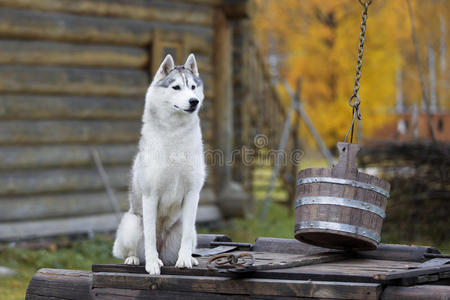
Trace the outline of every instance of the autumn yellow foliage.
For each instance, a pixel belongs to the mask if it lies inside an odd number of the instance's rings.
[[[358,43],[359,39],[362,8],[358,0],[257,0],[255,16],[253,22],[257,40],[266,57],[276,57],[278,76],[287,79],[293,87],[300,76],[302,80],[301,98],[307,111],[327,145],[331,146],[344,138],[351,120],[351,108],[347,104],[353,88]],[[374,0],[369,9],[360,89],[363,137],[370,139],[374,132],[388,122],[395,111],[396,91],[396,75],[400,70],[403,75],[403,93],[406,106],[421,102],[421,93],[413,43],[411,37],[411,29],[406,0]],[[439,64],[441,34],[440,19],[445,19],[448,28],[450,7],[448,1],[431,1],[411,0],[419,43],[423,71],[427,74],[428,70],[426,51],[430,47],[435,51],[437,64]],[[444,72],[438,67],[438,91],[441,107],[449,108],[449,70],[448,65]],[[448,45],[444,56],[448,57],[449,42],[448,33],[444,36]]]

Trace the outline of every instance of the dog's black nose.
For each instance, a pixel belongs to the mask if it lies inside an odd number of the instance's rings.
[[[189,98],[189,102],[191,106],[192,107],[196,107],[198,105],[199,101],[199,100],[195,98],[191,98],[190,100]]]

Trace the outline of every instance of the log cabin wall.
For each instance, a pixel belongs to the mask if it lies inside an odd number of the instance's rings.
[[[182,64],[188,53],[195,52],[207,96],[201,114],[203,133],[207,150],[218,144],[213,133],[216,124],[214,112],[215,91],[214,42],[217,11],[223,10],[222,0],[157,0],[153,1],[139,0],[0,0],[0,241],[65,234],[109,230],[116,228],[117,220],[107,196],[103,183],[92,158],[91,148],[97,150],[122,209],[127,209],[128,174],[139,136],[145,92],[153,74],[166,54],[172,53],[177,64]],[[215,186],[220,179],[214,179],[216,172],[212,172],[202,193],[198,215],[200,223],[220,219]]]

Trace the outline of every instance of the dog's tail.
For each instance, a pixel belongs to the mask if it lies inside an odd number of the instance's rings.
[[[131,212],[126,212],[123,216],[118,228],[112,252],[114,257],[124,259],[130,256],[140,256],[138,252],[143,240],[143,226],[141,217]]]

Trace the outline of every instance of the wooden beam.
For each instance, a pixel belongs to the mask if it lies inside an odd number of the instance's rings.
[[[48,219],[34,221],[10,222],[0,222],[0,241],[12,241],[64,235],[89,234],[96,232],[111,232],[116,230],[118,225],[117,215],[113,213],[108,214],[98,214],[83,216],[68,217]],[[211,216],[211,205],[200,205],[198,209],[196,223],[203,223],[217,222],[220,217],[218,214],[214,220]],[[217,207],[215,212],[219,212]]]
[[[21,146],[4,146],[0,148],[0,170],[11,170],[41,168],[64,167],[75,167],[92,166],[93,162],[88,145],[44,145],[42,146],[25,147]],[[137,151],[137,146],[134,142],[133,144],[116,144],[94,145],[98,151],[101,159],[105,165],[120,164],[131,164],[132,159]]]
[[[92,273],[87,271],[69,270],[45,269],[40,269],[32,278],[28,286],[26,293],[26,299],[29,300],[56,299],[65,299],[69,300],[86,299],[92,299],[91,296],[90,286],[92,281]]]
[[[193,43],[200,40],[205,40],[204,44],[212,41],[213,33],[211,28],[192,25],[182,24],[177,25],[164,23],[101,17],[75,15],[5,8],[0,8],[0,35],[5,38],[37,39],[61,41],[91,43],[141,46],[148,47],[152,39],[152,32],[155,27],[165,31],[169,30],[174,34],[180,33],[192,35]]]
[[[64,120],[75,120],[80,119],[85,120],[89,119],[118,120],[137,120],[141,117],[145,101],[144,96],[133,98],[99,97],[92,97],[53,95],[3,94],[0,97],[0,120],[46,120],[50,119],[55,120],[59,119]]]
[[[0,216],[0,222],[16,222],[25,220],[30,221],[55,218],[73,217],[87,215],[113,213],[113,211],[105,191],[94,191],[96,192],[73,193],[42,195],[35,195],[23,197],[10,197],[0,198],[0,210],[2,213]],[[124,211],[129,208],[127,192],[123,191],[116,191],[115,194],[119,201],[121,210]]]
[[[27,239],[72,234],[90,234],[94,232],[107,232],[115,230],[117,228],[118,224],[117,216],[112,213],[110,214],[94,215],[79,217],[75,217],[37,221],[16,222],[4,223],[0,223],[0,241],[10,241]]]
[[[0,121],[0,145],[35,144],[70,143],[137,143],[140,133],[141,125],[139,121],[64,121]]]
[[[123,1],[79,0],[75,1],[69,0],[42,0],[38,1],[30,0],[0,0],[0,5],[4,7],[43,11],[48,12],[57,12],[82,15],[101,16],[112,18],[118,18],[131,19],[183,24],[191,24],[205,26],[212,26],[213,20],[213,8],[207,5],[202,5],[185,3],[174,3],[170,1],[158,2],[150,2],[146,0],[131,0]]]
[[[99,175],[95,167],[90,168],[85,168],[34,170],[25,170],[4,172],[0,173],[0,195],[10,196],[15,195],[25,195],[41,193],[51,193],[77,191],[94,191],[103,190],[103,184]],[[128,185],[129,165],[124,166],[113,166],[106,168],[112,187],[116,189],[122,190],[126,189]]]
[[[450,286],[446,285],[419,285],[415,286],[408,287],[398,286],[388,286],[384,291],[381,296],[380,300],[420,300],[418,299],[436,300],[447,299],[450,294]]]
[[[0,92],[4,94],[7,93],[17,93],[38,95],[41,94],[49,94],[79,96],[110,97],[135,98],[144,99],[149,84],[151,79],[146,71],[142,70],[122,69],[84,68],[75,67],[27,66],[0,66]],[[205,93],[207,97],[213,97],[215,93],[213,78],[207,73],[201,75],[205,89]]]
[[[134,97],[144,98],[149,82],[149,77],[147,72],[138,70],[81,68],[57,67],[52,67],[42,66],[38,67],[16,66],[0,66],[0,92],[5,93],[55,94],[63,94],[93,96]]]
[[[113,211],[105,190],[101,190],[90,192],[67,192],[60,194],[34,195],[13,197],[9,196],[0,197],[0,222],[12,222],[37,220],[68,217],[73,217],[87,215],[112,213]],[[200,218],[201,222],[214,222],[222,217],[215,201],[215,196],[209,193],[210,189],[206,188],[200,193]],[[128,196],[128,192],[121,190],[116,190],[115,194],[119,202],[121,211],[125,211],[129,209]]]
[[[194,292],[190,293],[175,291],[147,290],[133,290],[109,288],[94,288],[91,293],[95,294],[95,299],[99,299],[107,300],[105,299],[126,300],[142,299],[163,300],[177,299],[192,300],[233,300],[254,299],[261,300],[266,298],[248,296],[238,295],[229,295],[205,293]],[[294,300],[295,298],[288,297],[290,298],[277,298],[280,300]]]
[[[122,46],[96,45],[68,43],[28,40],[0,40],[0,47],[2,50],[0,53],[0,64],[50,65],[84,66],[119,67],[145,69],[149,64],[149,58],[146,49],[142,47]],[[36,3],[42,3],[38,1]]]
[[[379,244],[376,250],[370,251],[357,251],[356,254],[358,257],[365,258],[385,260],[403,261],[422,262],[427,259],[424,254],[431,253],[438,254],[441,252],[437,249],[432,247],[424,246],[395,245],[391,244]]]
[[[318,247],[303,243],[294,239],[273,238],[265,237],[259,237],[256,241],[253,247],[253,251],[262,252],[288,253],[291,254],[308,254],[308,255],[320,253],[331,252],[336,252],[336,250],[327,249],[327,248]]]
[[[343,299],[377,299],[381,293],[381,285],[370,283],[353,283],[318,281],[284,280],[264,279],[234,279],[219,277],[170,275],[150,276],[142,274],[104,273],[100,272],[95,274],[93,278],[93,288],[108,288],[112,287],[125,289],[173,291],[182,291],[187,293],[194,292],[201,292],[236,295],[253,295],[279,297],[277,296]]]
[[[215,147],[223,153],[223,160],[230,159],[232,147],[233,112],[232,107],[233,92],[232,87],[232,29],[226,18],[224,12],[220,9],[216,9],[216,15],[214,47],[215,54],[214,58],[215,74],[215,101],[214,105],[215,117]],[[218,162],[215,167],[216,181],[216,187],[218,191],[227,186],[231,181],[231,166],[224,164],[219,165]]]
[[[376,274],[374,275],[374,279],[382,281],[389,281],[397,279],[407,279],[424,275],[436,274],[450,271],[450,265],[441,265],[439,266],[424,267],[411,270],[403,270],[394,272],[387,274],[379,273],[381,274]]]

